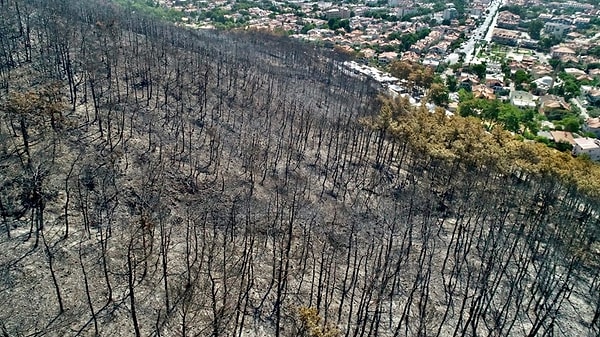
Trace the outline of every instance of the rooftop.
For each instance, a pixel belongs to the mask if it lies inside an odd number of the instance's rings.
[[[600,148],[600,140],[592,138],[584,137],[586,138],[578,138],[574,139],[575,144],[584,150],[588,150],[593,149]]]
[[[575,144],[575,140],[571,132],[561,131],[551,131],[552,138],[553,138],[555,142],[565,142],[569,143],[573,145]]]
[[[587,126],[590,128],[600,128],[600,118],[588,118],[586,122]]]

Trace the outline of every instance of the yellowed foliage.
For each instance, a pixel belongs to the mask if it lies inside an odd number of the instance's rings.
[[[60,127],[67,122],[63,115],[67,105],[61,100],[60,88],[59,84],[51,84],[38,88],[23,92],[12,92],[8,97],[6,101],[3,105],[3,109],[16,116],[26,117],[29,120],[38,122],[37,125],[42,127],[45,123],[49,123],[54,128]]]
[[[329,326],[323,326],[321,323],[322,319],[319,315],[317,309],[308,307],[302,307],[298,309],[298,315],[306,332],[308,337],[339,337],[341,334],[337,328]]]
[[[447,117],[442,110],[432,113],[423,107],[407,109],[406,105],[400,103],[395,99],[384,98],[382,111],[370,126],[377,129],[383,129],[391,135],[407,141],[413,150],[429,155],[433,158],[459,162],[471,166],[483,166],[497,170],[501,174],[519,173],[546,178],[555,178],[566,184],[575,184],[580,191],[593,198],[600,198],[600,165],[584,159],[574,157],[567,153],[561,152],[539,143],[521,141],[508,132],[496,126],[489,133],[477,118],[456,116]]]

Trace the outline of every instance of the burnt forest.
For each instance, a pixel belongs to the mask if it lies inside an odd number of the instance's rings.
[[[342,64],[351,56],[262,31],[191,30],[124,9],[107,0],[0,0],[0,333],[1,337],[40,336],[296,336],[300,337],[429,336],[537,336],[594,337],[600,334],[600,177],[597,165],[519,140],[499,128],[489,131],[472,118],[453,117],[410,105],[406,100],[381,96],[377,83],[352,75]]]

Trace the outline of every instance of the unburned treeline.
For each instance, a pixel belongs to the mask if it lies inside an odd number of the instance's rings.
[[[569,181],[566,166],[556,175],[558,165],[537,148],[524,146],[500,132],[487,134],[472,121],[415,110],[404,102],[379,103],[372,83],[348,76],[340,64],[344,57],[262,32],[225,33],[210,31],[190,31],[127,12],[107,1],[30,1],[0,0],[0,182],[1,192],[0,325],[3,335],[244,336],[475,336],[596,336],[600,331],[597,197],[576,177]],[[588,163],[569,161],[573,165],[595,167]]]

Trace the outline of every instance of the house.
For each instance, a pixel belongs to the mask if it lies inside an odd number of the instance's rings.
[[[564,98],[554,95],[546,95],[539,98],[538,103],[539,101],[539,107],[538,111],[543,114],[546,114],[551,111],[555,110],[570,111],[571,109],[570,105],[564,101]]]
[[[496,93],[504,89],[504,84],[503,75],[491,75],[487,74],[485,79],[485,83],[487,87],[491,89]]]
[[[345,19],[350,18],[351,14],[350,10],[346,8],[332,8],[334,9],[330,9],[325,12],[325,16],[329,19]]]
[[[470,74],[461,74],[461,75],[459,79],[459,87],[471,91],[473,86],[479,84],[479,80],[478,80],[477,76]]]
[[[589,102],[594,105],[600,105],[600,89],[596,88],[593,88],[588,91],[587,96]]]
[[[502,67],[501,63],[497,62],[489,61],[487,63],[486,72],[489,74],[501,74],[502,72]]]
[[[565,68],[564,71],[569,75],[571,75],[575,77],[586,75],[585,71],[581,70],[582,69],[572,68]]]
[[[484,8],[480,6],[478,7],[472,7],[470,10],[470,14],[473,18],[474,17],[478,18],[482,16],[484,12]]]
[[[579,58],[575,56],[568,55],[564,55],[559,58],[562,63],[564,64],[571,63],[576,64],[580,62]]]
[[[310,30],[306,33],[311,37],[317,37],[315,38],[324,37],[330,37],[334,35],[334,32],[328,29],[325,29],[315,28]]]
[[[571,32],[565,35],[569,39],[573,40],[578,39],[584,37],[584,35],[577,32]]]
[[[590,18],[582,17],[577,17],[573,22],[574,25],[579,29],[585,29],[589,27],[591,20]]]
[[[510,102],[515,106],[523,109],[530,108],[534,108],[536,107],[536,103],[534,99],[534,97],[531,93],[523,91],[515,90],[510,93]]]
[[[351,46],[347,45],[339,45],[334,47],[335,49],[336,50],[341,52],[344,53],[351,55],[355,53],[355,51]]]
[[[517,45],[520,34],[519,32],[505,29],[495,28],[492,35],[492,41],[497,43],[506,45],[515,46]]]
[[[592,138],[584,137],[586,138],[578,138],[574,139],[575,145],[574,143],[572,153],[577,156],[584,154],[587,154],[591,160],[596,161],[600,161],[600,140]]]
[[[367,61],[375,57],[376,53],[376,51],[372,49],[368,48],[365,48],[360,51],[359,55],[361,55],[361,59],[364,61]]]
[[[503,12],[498,13],[497,20],[497,26],[500,28],[512,29],[516,29],[520,21],[520,16],[512,13],[508,11],[501,11]]]
[[[524,39],[520,41],[520,46],[524,48],[535,49],[538,47],[539,43],[539,41],[538,40],[530,39]]]
[[[418,54],[421,54],[428,46],[426,39],[422,39],[414,44],[410,47],[410,51],[414,52]]]
[[[389,63],[393,61],[398,58],[398,53],[394,52],[383,52],[385,53],[381,53],[378,57],[378,61],[385,64]]]
[[[551,21],[553,23],[555,23],[569,26],[573,24],[573,19],[571,16],[563,15],[557,15],[556,17],[555,15]]]
[[[480,98],[490,100],[494,100],[496,97],[493,89],[489,88],[485,85],[484,84],[480,84],[472,87],[472,91],[474,99],[475,98]]]
[[[568,47],[562,46],[556,46],[558,47],[553,47],[551,50],[551,57],[554,58],[560,58],[564,56],[576,56],[576,52],[572,49]]]
[[[561,131],[551,131],[550,133],[552,137],[553,140],[558,143],[559,142],[564,142],[573,145],[575,145],[575,141],[573,136],[571,132]]]
[[[412,51],[407,51],[402,54],[402,60],[415,63],[420,61],[420,56],[416,53]]]
[[[590,76],[586,74],[581,75],[575,76],[575,79],[580,82],[585,81],[593,81],[593,78]]]
[[[594,6],[590,4],[586,3],[582,3],[578,1],[573,1],[572,0],[564,2],[558,3],[565,8],[571,8],[583,11],[586,10],[594,9]]]
[[[544,77],[552,75],[553,71],[553,69],[550,65],[542,64],[537,64],[532,67],[530,71],[531,74],[534,79],[538,79]]]
[[[450,42],[448,41],[442,41],[431,47],[430,48],[430,52],[436,53],[439,54],[445,54],[447,51],[450,45]]]
[[[585,122],[583,127],[583,131],[593,133],[596,135],[596,138],[600,138],[600,118],[588,118]]]
[[[544,94],[546,93],[552,88],[554,80],[551,76],[544,76],[533,81],[532,83],[535,83],[537,92]]]
[[[588,64],[599,64],[600,62],[600,57],[597,57],[593,55],[587,55],[583,57],[582,56],[583,61]],[[599,39],[598,43],[589,45],[591,49],[594,46],[600,46],[600,41]],[[591,69],[587,72],[591,74]]]
[[[536,135],[538,137],[542,137],[552,141],[554,141],[554,140],[550,132],[546,131],[538,131]]]
[[[544,26],[544,32],[545,34],[560,38],[570,31],[570,26],[562,23],[552,22],[546,22]]]
[[[540,123],[540,127],[543,127],[541,128],[551,130],[556,129],[556,127],[553,122],[547,121],[541,121]]]
[[[423,59],[422,64],[425,66],[430,67],[434,70],[439,65],[442,58],[440,55],[433,52],[429,52]]]
[[[596,68],[598,69],[589,69],[588,71],[590,76],[594,78],[600,78],[600,69]]]
[[[399,18],[401,18],[407,15],[411,15],[417,13],[417,8],[410,6],[406,6],[408,7],[400,7],[396,12],[396,16]]]
[[[523,55],[521,58],[521,59],[520,63],[524,66],[525,70],[529,71],[538,61],[537,58],[527,55]]]

